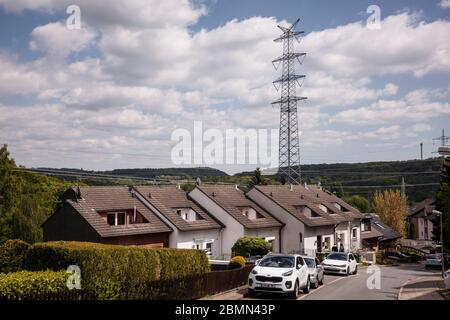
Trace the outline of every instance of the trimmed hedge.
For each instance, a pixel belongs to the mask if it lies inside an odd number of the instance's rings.
[[[43,270],[50,269],[55,271],[64,270],[70,265],[78,265],[81,270],[81,283],[82,289],[99,299],[138,299],[144,296],[148,296],[148,283],[157,280],[169,280],[196,274],[201,274],[209,271],[209,263],[205,253],[199,250],[171,249],[153,249],[129,246],[106,245],[94,243],[70,242],[60,241],[34,244],[29,251],[27,258],[26,265],[29,270]]]
[[[69,291],[66,284],[69,274],[64,271],[55,272],[53,271],[42,271],[38,272],[22,271],[5,274],[0,274],[0,299],[16,300],[23,299],[32,299],[41,296],[45,297],[47,295],[60,293]]]
[[[29,249],[30,249],[31,245],[21,240],[6,240],[0,247],[0,273],[6,273],[19,271],[23,269],[27,254]]]
[[[241,256],[235,256],[229,261],[228,268],[231,269],[237,269],[245,266],[246,262],[245,258]]]

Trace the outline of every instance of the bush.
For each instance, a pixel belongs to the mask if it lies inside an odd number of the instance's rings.
[[[232,258],[229,263],[228,266],[229,269],[237,269],[245,266],[246,262],[245,258],[241,256],[236,256]]]
[[[19,271],[24,268],[24,264],[28,251],[31,246],[27,243],[21,240],[8,240],[0,246],[0,273],[6,273]]]
[[[12,300],[25,299],[32,299],[40,296],[44,297],[49,294],[54,294],[68,291],[66,284],[69,275],[64,271],[55,272],[51,271],[32,272],[28,271],[21,271],[5,274],[0,274],[0,299],[8,299]]]
[[[386,264],[385,259],[385,255],[384,251],[380,250],[379,249],[376,253],[376,264],[377,264],[381,265]]]
[[[267,254],[271,249],[270,244],[261,238],[255,237],[240,237],[232,247],[232,251],[235,255],[239,255],[244,257],[259,256],[263,256]]]
[[[194,274],[200,274],[209,271],[209,264],[205,252],[198,250],[172,249],[152,249],[128,246],[107,245],[91,243],[71,242],[60,241],[35,244],[30,250],[27,259],[27,267],[31,270],[44,270],[49,269],[57,271],[66,268],[70,265],[78,265],[81,270],[81,281],[82,289],[99,299],[135,299],[148,295],[147,291],[149,283],[156,280],[167,280]]]

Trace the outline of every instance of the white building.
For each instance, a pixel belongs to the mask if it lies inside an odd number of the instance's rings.
[[[279,252],[280,244],[280,231],[283,226],[283,224],[268,213],[268,212],[252,201],[239,189],[235,186],[223,185],[201,185],[196,187],[188,194],[192,199],[224,225],[221,235],[223,259],[228,259],[232,253],[231,249],[234,244],[240,237],[245,236],[259,237],[264,239],[272,245],[272,251]]]
[[[353,251],[361,248],[361,220],[362,216],[358,210],[352,207],[339,198],[317,186],[279,185],[272,185],[268,186],[256,186],[248,192],[247,196],[283,223],[286,226],[282,229],[281,240],[281,252],[285,253],[296,252],[313,255],[317,252],[326,252],[331,250],[334,245],[339,249],[342,245],[345,251]]]
[[[173,229],[169,237],[169,247],[174,248],[197,249],[205,250],[210,257],[219,257],[223,255],[222,232],[224,225],[212,217],[187,196],[186,192],[175,186],[140,186],[135,188],[137,197],[155,214],[170,227]]]

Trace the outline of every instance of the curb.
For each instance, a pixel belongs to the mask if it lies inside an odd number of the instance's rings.
[[[209,300],[215,297],[232,292],[242,290],[248,287],[247,285],[242,285],[242,286],[225,291],[217,293],[213,295],[206,296],[198,299],[199,300]]]

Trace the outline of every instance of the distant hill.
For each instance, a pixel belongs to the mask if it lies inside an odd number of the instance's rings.
[[[50,174],[61,179],[74,181],[80,179],[84,182],[91,185],[106,184],[125,184],[134,182],[138,180],[175,180],[192,179],[210,177],[224,177],[228,176],[226,173],[217,169],[206,167],[198,167],[196,168],[145,168],[123,169],[117,169],[106,171],[98,171],[68,168],[62,168],[58,169],[52,168],[41,168],[35,169],[43,173]]]
[[[359,163],[314,164],[306,164],[301,166],[302,172],[302,177],[305,182],[315,184],[319,182],[330,190],[341,196],[347,196],[356,194],[371,198],[375,191],[390,188],[401,188],[402,178],[404,178],[406,187],[406,193],[410,202],[417,202],[429,197],[433,197],[438,186],[440,175],[441,160],[437,157],[423,160],[391,161]],[[252,172],[243,172],[235,175],[240,177],[245,176],[252,175]]]

